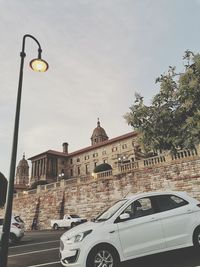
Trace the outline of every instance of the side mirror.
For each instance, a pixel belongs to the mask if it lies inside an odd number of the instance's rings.
[[[122,213],[119,217],[121,221],[126,220],[130,218],[130,214],[128,213]]]

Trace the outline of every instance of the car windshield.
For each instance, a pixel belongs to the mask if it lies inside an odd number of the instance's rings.
[[[71,218],[81,218],[77,215],[70,215]]]
[[[123,199],[117,202],[112,206],[107,209],[97,217],[94,221],[94,222],[98,222],[105,221],[112,217],[116,212],[118,210],[127,202],[127,199]]]
[[[24,222],[19,216],[15,216],[14,218],[17,222],[24,223]]]

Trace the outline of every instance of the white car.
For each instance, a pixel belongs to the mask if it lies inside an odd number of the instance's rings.
[[[135,195],[126,198],[119,201],[96,218],[94,222],[85,223],[74,228],[68,231],[61,236],[60,243],[60,258],[62,266],[71,267],[117,267],[121,262],[139,257],[156,253],[190,246],[194,245],[195,247],[200,248],[200,202],[183,192],[150,192]]]
[[[72,228],[77,225],[83,223],[87,221],[88,220],[84,219],[77,215],[73,214],[66,214],[68,215],[64,215],[63,219],[51,220],[50,223],[51,227],[55,230],[58,230],[60,228]]]
[[[11,225],[10,230],[9,243],[12,244],[13,244],[21,240],[24,235],[25,227],[25,225],[23,221],[20,217],[20,216],[13,215],[11,219]],[[0,219],[0,241],[1,239],[2,232],[3,226],[3,219]]]

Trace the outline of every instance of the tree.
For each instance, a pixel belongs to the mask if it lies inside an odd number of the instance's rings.
[[[183,58],[186,62],[184,72],[182,73],[176,73],[175,68],[170,66],[167,72],[156,79],[156,83],[160,83],[160,91],[153,98],[151,105],[148,106],[144,104],[144,100],[142,96],[136,93],[134,103],[130,108],[130,112],[126,113],[124,116],[129,125],[131,125],[134,129],[138,131],[140,138],[140,144],[142,144],[145,151],[169,150],[173,152],[184,148],[193,149],[200,141],[200,55],[187,50]]]
[[[6,200],[7,188],[7,180],[4,175],[0,172],[0,208],[2,208],[5,204]]]
[[[96,173],[102,172],[105,171],[112,170],[112,166],[107,163],[103,163],[101,164],[96,166],[93,172]]]

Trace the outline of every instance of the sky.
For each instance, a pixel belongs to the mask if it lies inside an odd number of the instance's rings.
[[[62,151],[62,142],[69,142],[69,153],[91,145],[90,138],[99,118],[102,125],[110,139],[132,131],[131,127],[127,124],[123,116],[134,102],[135,91],[144,96],[146,104],[150,104],[153,97],[160,89],[155,83],[155,79],[167,70],[169,65],[177,66],[177,70],[182,71],[185,67],[182,59],[185,50],[189,49],[196,53],[200,52],[200,0],[33,0],[0,0],[0,94],[0,171],[7,177],[9,173],[19,72],[20,62],[20,53],[24,34],[32,34],[40,43],[43,51],[42,56],[49,64],[49,70],[45,73],[37,73],[32,71],[29,66],[29,62],[37,56],[37,44],[30,38],[26,39],[25,47],[26,55],[24,67],[24,74],[17,156],[17,164],[25,152],[26,159],[50,149]]]

